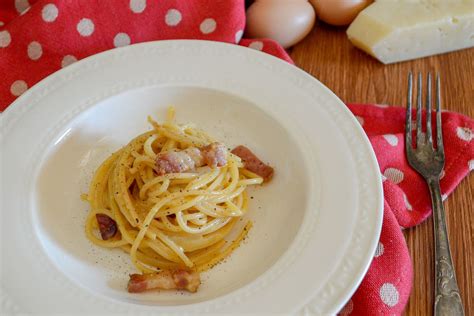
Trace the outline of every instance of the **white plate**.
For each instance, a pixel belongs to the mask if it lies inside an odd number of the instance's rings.
[[[381,229],[383,200],[380,174],[371,146],[357,121],[338,98],[319,82],[297,68],[267,54],[233,45],[200,41],[162,41],[136,45],[99,54],[68,67],[47,78],[21,96],[2,116],[2,200],[1,218],[2,280],[1,303],[3,311],[47,314],[76,312],[97,314],[112,313],[201,312],[230,313],[295,313],[329,314],[337,312],[356,289],[371,262]],[[125,291],[128,273],[134,272],[127,255],[93,246],[85,239],[83,226],[88,207],[78,196],[85,192],[94,170],[107,155],[126,143],[135,135],[149,129],[145,118],[150,113],[160,120],[164,118],[165,108],[171,104],[176,105],[178,121],[195,123],[229,145],[245,144],[276,168],[275,177],[269,185],[254,190],[249,215],[255,224],[246,241],[230,258],[203,276],[204,281],[197,294],[169,292],[130,294]]]

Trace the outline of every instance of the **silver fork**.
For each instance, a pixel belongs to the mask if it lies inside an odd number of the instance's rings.
[[[418,74],[417,92],[416,147],[414,148],[412,142],[412,95],[413,77],[410,71],[408,78],[408,94],[405,133],[405,146],[407,159],[410,165],[424,178],[428,185],[431,197],[433,213],[435,251],[435,288],[434,315],[464,315],[463,307],[452,261],[446,225],[444,208],[443,207],[439,182],[445,159],[442,132],[440,102],[440,82],[439,73],[436,77],[436,149],[433,143],[431,117],[431,73],[428,74],[426,100],[426,134],[422,129],[422,74]]]

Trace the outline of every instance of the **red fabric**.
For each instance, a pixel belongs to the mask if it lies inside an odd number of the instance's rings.
[[[79,1],[53,0],[29,0],[30,8],[27,0],[1,0],[0,5],[0,72],[2,76],[0,83],[0,111],[4,110],[17,96],[42,79],[72,61],[81,59],[96,53],[113,48],[118,45],[166,39],[197,39],[221,41],[231,43],[239,42],[245,26],[245,14],[243,1],[213,0],[188,1],[166,0],[154,1],[148,0],[83,0]],[[292,62],[284,50],[274,42],[270,40],[255,42],[244,40],[241,45],[249,45]]]
[[[0,110],[4,110],[20,94],[43,78],[70,63],[96,53],[123,45],[162,39],[203,39],[235,43],[261,50],[292,63],[285,50],[271,40],[239,40],[245,25],[244,4],[243,0],[84,0],[79,1],[61,0],[1,0],[0,5],[0,84]],[[349,108],[359,119],[375,150],[384,179],[385,207],[381,238],[372,265],[358,290],[341,312],[342,315],[352,314],[359,315],[401,314],[407,302],[412,286],[412,265],[400,227],[411,227],[420,223],[430,215],[430,202],[427,188],[421,177],[408,166],[404,153],[404,108],[375,105],[350,104]],[[443,118],[446,158],[445,174],[441,182],[442,193],[448,195],[474,167],[474,121],[456,113],[444,112]]]
[[[401,107],[394,107],[383,105],[349,104],[349,108],[359,121],[367,134],[376,154],[382,175],[385,202],[382,231],[378,247],[372,263],[366,276],[356,293],[341,312],[341,315],[384,315],[401,314],[408,300],[412,285],[413,270],[406,243],[400,228],[408,228],[419,224],[431,215],[431,202],[428,189],[422,177],[408,165],[404,150],[405,109]],[[474,167],[474,121],[468,117],[452,112],[444,111],[442,117],[443,135],[446,161],[440,185],[444,200]]]

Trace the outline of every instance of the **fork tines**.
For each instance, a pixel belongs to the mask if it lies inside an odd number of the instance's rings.
[[[432,99],[432,86],[431,73],[428,73],[426,99],[426,133],[423,132],[422,123],[422,74],[418,72],[417,92],[416,131],[416,147],[428,146],[433,148],[431,107]],[[441,116],[440,78],[438,73],[436,79],[436,128],[437,134],[436,136],[437,152],[444,152],[442,133]],[[405,133],[406,139],[406,144],[412,146],[412,101],[413,79],[412,73],[410,71],[408,78],[408,93],[406,119],[406,129]]]

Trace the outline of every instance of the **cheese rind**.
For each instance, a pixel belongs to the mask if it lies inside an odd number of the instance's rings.
[[[355,45],[386,64],[428,56],[466,48],[474,46],[474,0],[433,0],[429,1],[403,0],[379,0],[362,11],[348,28],[347,33],[349,40]]]

